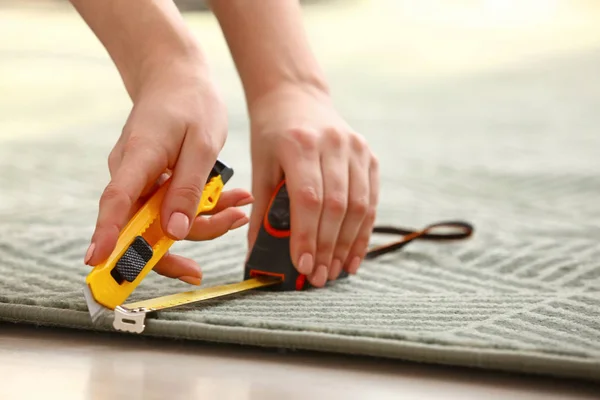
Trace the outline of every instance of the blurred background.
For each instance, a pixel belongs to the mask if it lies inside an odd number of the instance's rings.
[[[434,218],[444,218],[435,199],[468,172],[496,169],[499,175],[526,170],[534,174],[561,174],[567,169],[596,168],[600,60],[600,2],[586,0],[303,0],[306,27],[314,48],[326,72],[338,108],[356,130],[366,135],[381,161],[383,186],[388,190],[393,186],[398,189],[380,201],[388,219],[397,215],[403,224],[424,224]],[[38,141],[36,156],[33,147],[24,144],[19,151],[36,161],[44,151],[67,156],[85,151],[86,162],[80,164],[89,178],[77,187],[55,180],[65,188],[53,198],[54,203],[90,211],[91,219],[108,172],[104,161],[120,132],[131,106],[119,76],[106,51],[66,0],[0,0],[0,141]],[[219,26],[202,1],[178,0],[178,5],[209,56],[212,71],[228,105],[230,137],[222,154],[223,159],[235,159],[237,170],[232,185],[249,185],[248,126],[242,88]],[[17,173],[5,173],[0,182],[26,194],[25,198],[0,198],[0,214],[12,215],[27,202],[27,211],[47,205],[54,191],[41,188],[52,180],[51,176],[34,183],[24,179]],[[517,189],[508,177],[504,187],[493,187],[483,179],[473,181],[473,208],[464,203],[447,214],[472,220],[483,199]],[[56,170],[56,161],[45,164],[39,160],[31,172]],[[25,160],[14,163],[5,158],[3,168],[24,168]],[[558,205],[562,213],[577,212],[571,203]],[[580,144],[583,139],[593,145],[573,144],[572,132],[576,130]],[[404,209],[399,215],[397,203],[402,201]],[[508,153],[512,162],[503,162]]]
[[[419,226],[441,218],[466,218],[484,227],[477,238],[495,235],[498,226],[512,224],[502,243],[506,252],[520,251],[523,228],[542,230],[534,218],[560,214],[569,222],[572,215],[586,209],[588,215],[600,216],[600,208],[582,197],[571,196],[567,184],[581,170],[587,177],[600,167],[598,160],[600,92],[600,2],[591,0],[304,0],[305,23],[314,49],[329,78],[336,104],[353,127],[367,136],[381,160],[383,185],[388,195],[381,202],[385,217],[402,225]],[[98,196],[107,178],[106,156],[120,133],[131,106],[119,76],[106,51],[66,0],[0,0],[0,220],[6,227],[21,208],[25,214],[48,206],[44,219],[56,218],[51,228],[77,238],[83,250],[94,222]],[[227,142],[223,159],[232,160],[238,182],[249,182],[246,110],[241,86],[218,24],[200,0],[180,0],[176,2],[204,48],[229,109],[232,140]],[[547,185],[549,195],[531,205],[528,187]],[[84,255],[78,250],[69,255],[76,266]],[[561,185],[567,188],[560,199],[550,191]],[[77,212],[63,219],[58,212],[71,208]],[[597,176],[581,181],[597,187]],[[28,219],[14,217],[14,223],[28,223]],[[510,195],[514,204],[502,202]],[[511,211],[522,210],[519,219]],[[550,220],[546,228],[556,228]],[[452,201],[437,201],[442,196]],[[520,171],[528,171],[520,180]]]
[[[583,55],[597,53],[600,45],[600,2],[591,0],[338,0],[313,0],[304,2],[307,27],[315,49],[328,75],[343,112],[358,102],[363,110],[358,129],[369,129],[372,119],[390,118],[390,110],[406,118],[398,129],[410,129],[409,108],[400,106],[419,101],[419,92],[437,85],[459,80],[468,91],[469,78],[539,63],[549,66],[567,60],[583,63],[588,61]],[[105,51],[66,0],[0,0],[0,137],[20,135],[40,135],[109,118],[125,118],[130,105],[119,78]],[[232,114],[237,114],[243,107],[241,88],[217,23],[201,1],[179,0],[178,4],[210,57],[214,72],[227,97]],[[579,76],[582,85],[597,81],[598,64],[589,65],[589,76]]]

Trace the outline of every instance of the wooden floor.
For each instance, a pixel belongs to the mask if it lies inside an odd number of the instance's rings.
[[[315,398],[374,399],[465,399],[560,400],[600,398],[600,389],[573,382],[466,370],[314,354],[285,354],[242,348],[174,342],[0,324],[0,399],[56,398],[61,399],[180,399],[203,398],[234,399],[302,399]],[[600,47],[600,3],[587,1],[508,0],[486,1],[441,1],[355,0],[346,2],[319,2],[307,9],[307,24],[317,52],[328,71],[344,65],[399,80],[429,80],[528,62],[540,56]],[[106,54],[73,11],[62,6],[32,7],[31,2],[0,0],[0,33],[0,141],[40,136],[111,116],[126,115],[130,106],[115,70],[107,67]],[[197,14],[185,17],[219,64],[229,56],[216,23],[207,15]],[[221,79],[220,83],[229,92],[227,85],[239,89],[236,80]],[[59,53],[66,56],[61,59],[41,56]],[[32,63],[31,53],[44,62]]]
[[[431,367],[397,362],[327,355],[282,353],[257,349],[148,339],[102,334],[4,325],[0,326],[0,398],[4,400],[37,398],[78,399],[226,399],[247,400],[335,398],[346,399],[475,399],[548,400],[597,399],[600,388],[581,383],[498,374],[454,368]]]

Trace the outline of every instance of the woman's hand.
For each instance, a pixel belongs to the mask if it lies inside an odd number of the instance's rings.
[[[108,159],[111,180],[101,197],[97,223],[85,261],[91,265],[96,265],[106,259],[114,249],[120,231],[141,205],[163,180],[170,175],[172,180],[164,201],[160,216],[163,231],[173,239],[204,240],[211,239],[248,223],[248,218],[237,206],[249,204],[253,200],[251,194],[243,190],[227,191],[223,193],[214,215],[209,218],[195,216],[206,180],[226,139],[227,134],[226,111],[211,81],[197,62],[175,58],[146,74],[141,85],[137,87],[134,106],[121,134]],[[156,266],[154,270],[163,275],[180,279],[189,283],[199,284],[201,276],[200,268],[194,261],[168,254]]]
[[[172,180],[160,214],[162,230],[174,239],[204,240],[216,237],[245,224],[248,220],[242,211],[235,207],[253,202],[251,194],[240,189],[222,193],[217,212],[209,218],[195,216],[206,180],[226,139],[227,132],[226,111],[208,73],[207,62],[196,38],[187,27],[176,5],[171,0],[134,2],[123,0],[106,0],[100,1],[70,0],[73,5],[106,49],[118,70],[127,91],[134,105],[120,137],[109,156],[110,182],[101,197],[97,223],[85,260],[87,264],[96,265],[106,259],[114,249],[120,231],[142,203],[167,176],[172,175]],[[196,262],[168,254],[154,267],[158,273],[199,285],[201,274]]]
[[[250,104],[253,174],[252,191],[255,199],[250,220],[248,241],[251,249],[270,199],[277,184],[285,177],[291,204],[291,246],[292,260],[300,273],[308,275],[309,282],[320,288],[328,280],[337,279],[342,269],[352,274],[356,273],[366,252],[375,219],[379,188],[378,162],[363,137],[354,131],[336,112],[328,95],[312,86],[291,85],[278,87]]]

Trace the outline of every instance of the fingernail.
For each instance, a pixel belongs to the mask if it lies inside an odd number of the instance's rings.
[[[356,256],[352,261],[348,268],[348,273],[353,275],[356,274],[358,269],[360,265],[361,260],[360,257]]]
[[[233,230],[238,228],[244,225],[249,221],[248,217],[245,216],[235,221],[231,226],[230,230]]]
[[[95,249],[95,243],[91,243],[88,249],[87,250],[84,260],[85,265],[90,265],[88,264],[92,257]]]
[[[197,277],[187,276],[182,276],[178,278],[178,279],[186,283],[198,286],[201,284],[201,279]]]
[[[161,186],[170,178],[170,175],[166,173],[162,173],[157,181],[157,183],[160,187]]]
[[[249,204],[252,203],[254,197],[250,196],[239,201],[236,205],[238,207],[244,206]]]
[[[328,271],[327,266],[323,265],[319,265],[316,269],[313,279],[313,285],[318,287],[322,286],[326,283],[327,279]]]
[[[313,269],[313,260],[312,255],[308,253],[304,253],[300,258],[299,261],[298,270],[301,274],[306,275],[312,274],[311,273]]]
[[[167,231],[171,236],[181,240],[187,236],[189,228],[189,218],[184,214],[179,212],[175,212],[171,217],[168,224]]]
[[[330,280],[334,280],[338,277],[341,272],[342,265],[340,260],[338,259],[334,259],[331,266],[329,273],[329,278]]]

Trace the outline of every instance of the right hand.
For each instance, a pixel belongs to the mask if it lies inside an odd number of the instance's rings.
[[[379,173],[378,160],[363,136],[353,130],[334,107],[330,96],[319,88],[292,84],[278,87],[258,98],[249,109],[252,131],[252,157],[253,163],[252,192],[256,200],[253,205],[248,232],[248,248],[252,247],[276,185],[284,176],[290,199],[291,227],[290,249],[293,262],[298,272],[307,276],[309,282],[316,287],[323,287],[327,281],[337,279],[343,270],[351,274],[356,274],[365,257],[375,220],[379,194]]]
[[[172,175],[172,181],[164,200],[160,216],[163,231],[174,240],[205,240],[214,238],[246,224],[248,219],[244,212],[235,207],[251,203],[253,199],[250,193],[240,189],[224,192],[212,218],[196,217],[196,213],[206,180],[225,142],[227,135],[226,110],[213,84],[206,73],[196,63],[174,59],[160,66],[145,76],[134,99],[134,105],[120,137],[109,155],[108,163],[111,179],[100,199],[97,222],[85,260],[88,265],[97,265],[106,259],[114,250],[120,231],[148,197],[167,176]],[[200,284],[201,273],[200,268],[194,261],[169,254],[159,261],[154,270],[160,274],[179,279],[192,284]]]

